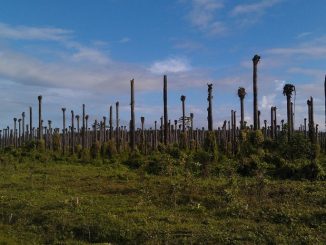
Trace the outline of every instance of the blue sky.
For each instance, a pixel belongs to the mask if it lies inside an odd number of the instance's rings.
[[[246,119],[250,124],[252,115],[252,58],[257,52],[262,58],[259,67],[259,107],[262,112],[262,120],[270,118],[270,106],[278,107],[278,119],[285,118],[285,98],[282,94],[282,87],[286,81],[293,83],[297,87],[296,106],[296,125],[301,124],[307,113],[306,101],[310,95],[315,98],[316,120],[324,130],[324,105],[323,86],[326,69],[326,21],[324,15],[326,8],[325,2],[321,0],[308,1],[304,0],[249,0],[245,1],[209,0],[100,0],[94,1],[78,0],[35,1],[2,0],[1,5],[0,28],[0,75],[1,117],[0,124],[2,128],[12,124],[12,119],[21,115],[30,105],[36,108],[38,95],[42,94],[44,98],[44,120],[52,119],[57,127],[61,126],[61,108],[66,106],[69,116],[72,109],[76,114],[81,113],[81,106],[84,102],[92,119],[100,119],[103,115],[108,116],[108,107],[120,100],[122,124],[127,125],[129,118],[129,80],[135,77],[136,99],[136,117],[145,116],[146,125],[150,127],[162,114],[162,82],[163,74],[167,74],[169,91],[169,118],[173,120],[180,117],[181,113],[180,95],[186,95],[186,111],[195,113],[195,127],[206,126],[207,90],[207,82],[213,83],[214,127],[220,126],[224,120],[229,120],[231,109],[239,111],[239,100],[236,94],[239,86],[245,87],[248,93],[245,100]]]

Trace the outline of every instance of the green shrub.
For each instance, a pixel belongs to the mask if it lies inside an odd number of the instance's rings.
[[[238,167],[238,171],[241,175],[248,176],[253,176],[259,171],[263,171],[267,168],[267,164],[260,159],[258,155],[253,154],[248,157],[244,157],[240,162]]]
[[[97,141],[93,143],[90,149],[90,153],[92,158],[95,159],[99,157],[101,146],[100,147],[100,143],[101,142]]]
[[[44,152],[45,150],[45,141],[42,139],[38,140],[37,139],[36,146],[36,147],[39,152]]]
[[[61,140],[60,134],[56,133],[53,134],[53,140],[52,138],[53,144],[53,149],[54,151],[58,151],[60,150]]]
[[[129,154],[129,156],[127,160],[123,162],[126,164],[126,165],[133,169],[137,169],[142,166],[143,162],[144,164],[144,159],[140,152],[137,150]]]
[[[213,161],[218,159],[218,148],[216,140],[215,133],[213,132],[208,132],[206,139],[205,137],[204,147],[205,151],[209,153],[211,158],[210,160]]]
[[[167,175],[169,174],[169,170],[174,166],[171,166],[171,162],[172,162],[168,154],[153,154],[146,162],[145,171],[150,174],[157,175]]]
[[[256,130],[251,132],[250,132],[249,136],[249,140],[251,144],[257,147],[263,146],[262,145],[263,141],[264,143],[264,138],[263,134],[261,130]]]
[[[172,145],[173,146],[169,146],[167,149],[167,153],[173,157],[175,159],[179,159],[181,156],[182,152],[178,146]]]

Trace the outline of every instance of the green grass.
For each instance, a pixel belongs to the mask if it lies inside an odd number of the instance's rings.
[[[149,175],[141,170],[131,170],[121,164],[111,164],[98,166],[49,162],[45,164],[39,163],[23,163],[1,164],[0,172],[0,244],[63,244],[103,243],[136,244],[178,243],[197,244],[326,244],[326,181],[307,181],[271,180],[262,176],[247,178],[236,176],[217,178],[197,178],[189,174],[166,177]]]

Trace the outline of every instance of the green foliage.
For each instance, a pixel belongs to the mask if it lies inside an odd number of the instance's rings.
[[[205,139],[204,146],[204,150],[210,154],[211,161],[217,160],[218,158],[218,148],[216,140],[215,133],[213,132],[208,132],[208,134],[206,138]]]
[[[257,174],[257,172],[260,172],[267,168],[267,164],[261,160],[259,156],[254,154],[253,154],[248,157],[246,157],[242,158],[240,162],[239,161],[238,171],[241,175],[248,176],[253,176]]]
[[[188,169],[182,173],[167,174],[157,163],[153,174],[142,176],[142,170],[135,171],[120,164],[110,164],[103,166],[97,166],[67,162],[50,162],[46,164],[33,161],[16,164],[12,161],[6,165],[2,164],[12,154],[2,153],[1,158],[0,187],[0,243],[17,244],[93,244],[97,243],[128,244],[165,244],[169,243],[186,244],[325,244],[324,224],[326,219],[324,208],[326,202],[324,181],[297,181],[268,179],[260,173],[254,177],[240,177],[231,172],[225,177],[196,178]],[[183,165],[169,155],[157,153],[144,162],[146,168],[149,159],[153,163],[157,162],[172,161],[165,166],[182,167]],[[220,164],[233,167],[237,162],[229,160]],[[182,160],[186,154],[181,154]]]
[[[135,151],[130,153],[128,158],[124,163],[129,167],[132,169],[137,169],[142,166],[144,162],[144,158],[141,153],[137,150]]]
[[[115,141],[111,140],[108,141],[107,153],[110,158],[111,158],[117,155],[118,152],[117,151],[116,145]]]
[[[90,151],[91,157],[94,159],[98,158],[100,154],[101,146],[99,141],[95,141],[91,146]]]
[[[325,177],[325,173],[321,165],[316,161],[312,161],[299,159],[293,162],[282,162],[282,165],[275,169],[275,175],[283,179],[310,179],[308,180],[324,179]]]
[[[45,143],[44,139],[39,139],[41,140],[37,140],[36,145],[37,150],[41,153],[43,153],[45,150]]]
[[[81,144],[77,144],[75,147],[75,151],[76,153],[79,157],[80,159],[82,149],[82,145]]]
[[[261,147],[264,141],[264,137],[262,131],[260,130],[256,130],[249,133],[249,141],[253,146],[257,147]]]
[[[59,151],[60,149],[61,142],[61,138],[59,133],[54,133],[53,136],[52,140],[53,142],[53,150],[55,151]]]
[[[169,145],[171,146],[167,147],[166,152],[170,155],[175,159],[179,159],[180,158],[182,154],[182,150],[176,145]]]
[[[146,162],[145,167],[145,171],[150,174],[157,175],[170,175],[172,170],[175,166],[174,165],[174,160],[167,154],[153,154],[153,155],[149,157],[149,158]]]
[[[185,132],[181,132],[180,135],[179,141],[180,139],[179,145],[180,149],[185,150],[189,149],[188,148],[187,135]]]

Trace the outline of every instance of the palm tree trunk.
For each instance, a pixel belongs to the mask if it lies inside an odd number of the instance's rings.
[[[74,112],[75,111],[71,110],[71,153],[74,154],[75,146],[75,142],[74,127]]]
[[[42,96],[40,96],[42,95],[38,96],[39,108],[39,122],[38,135],[38,139],[41,140],[42,138]]]
[[[291,119],[291,96],[289,95],[287,95],[287,122],[288,126],[287,124],[288,128],[288,141],[290,141],[291,137],[292,130],[291,128],[292,124]]]
[[[243,131],[244,127],[244,98],[241,98],[240,100],[241,114],[241,128]]]
[[[213,131],[213,125],[212,108],[212,84],[208,84],[208,97],[207,99],[209,104],[208,107],[207,112],[208,110],[208,129],[209,131]]]
[[[82,118],[83,116],[82,121],[82,149],[85,149],[86,136],[85,119],[85,104],[83,104],[82,107]]]
[[[132,151],[135,151],[135,121],[134,104],[135,104],[134,97],[134,80],[133,78],[130,82],[131,92],[131,101],[130,106],[131,104],[131,113],[130,130],[130,146]]]
[[[29,107],[29,109],[30,119],[29,117],[30,121],[29,127],[30,133],[29,131],[30,135],[30,140],[34,139],[33,138],[33,132],[32,117],[32,107]]]
[[[168,143],[168,117],[167,100],[167,77],[168,76],[164,75],[164,81],[163,92],[164,108],[164,134],[163,136],[164,140],[164,144],[167,145]]]
[[[116,102],[116,139],[117,151],[120,152],[120,135],[119,120],[119,102]]]
[[[65,141],[66,125],[66,121],[65,114],[66,108],[62,108],[63,116],[63,122],[62,137],[62,153],[65,154],[66,143]]]

